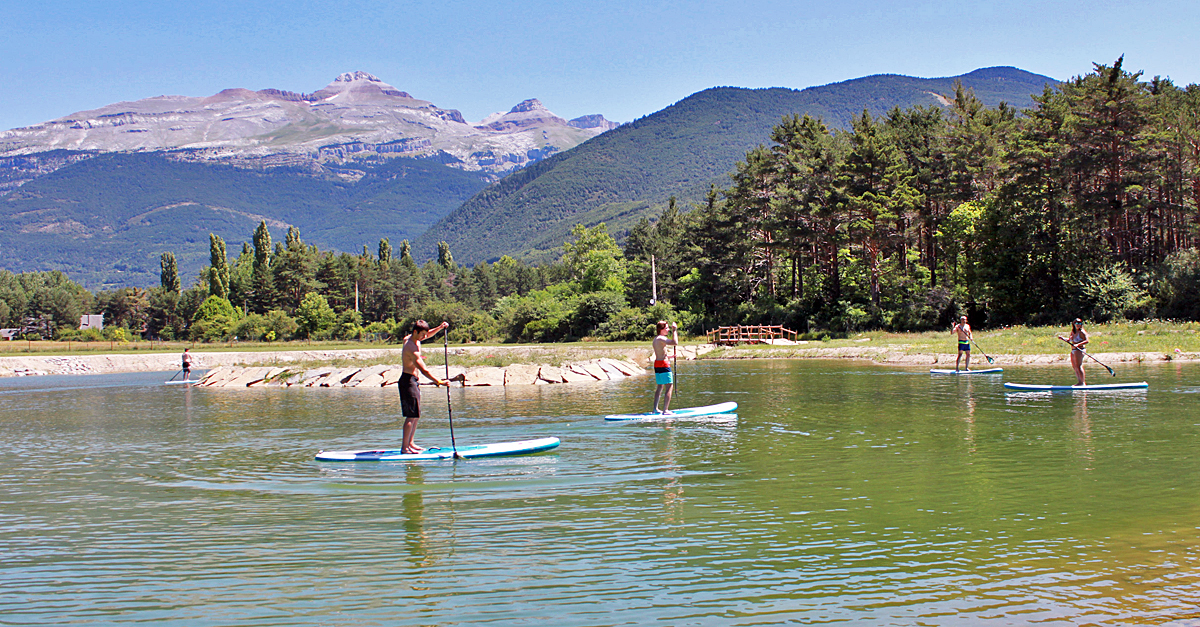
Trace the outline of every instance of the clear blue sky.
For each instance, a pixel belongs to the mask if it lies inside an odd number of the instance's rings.
[[[567,118],[598,112],[615,121],[627,121],[655,112],[699,90],[715,86],[804,88],[883,72],[928,77],[952,76],[982,67],[1010,65],[1063,80],[1090,71],[1092,61],[1109,64],[1124,53],[1126,69],[1170,77],[1179,85],[1200,82],[1200,2],[1081,0],[1064,1],[990,0],[795,1],[751,0],[711,2],[642,0],[637,2],[534,0],[396,1],[124,0],[79,2],[56,0],[0,0],[0,130],[33,124],[115,102],[168,94],[206,96],[229,87],[315,92],[343,71],[362,70],[439,107],[459,109],[470,122],[537,97],[552,111]]]

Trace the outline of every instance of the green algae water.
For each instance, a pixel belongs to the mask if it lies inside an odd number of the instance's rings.
[[[1071,383],[1068,368],[1008,368],[1002,376],[955,377],[860,363],[766,360],[682,363],[676,407],[738,401],[737,416],[607,424],[604,413],[647,411],[654,391],[650,376],[605,383],[452,390],[455,434],[459,445],[558,436],[562,447],[537,456],[419,464],[315,463],[317,450],[397,446],[401,434],[395,390],[313,389],[190,390],[161,386],[162,374],[0,379],[0,624],[359,625],[760,625],[830,623],[882,625],[1200,625],[1200,364],[1120,366],[1118,381],[1150,381],[1150,390],[1078,394],[1006,393],[1001,382]],[[444,390],[426,388],[418,444],[449,444]]]

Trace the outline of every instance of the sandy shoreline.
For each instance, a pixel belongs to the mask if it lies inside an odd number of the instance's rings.
[[[953,367],[956,355],[952,353],[907,353],[883,347],[860,346],[829,348],[812,348],[795,345],[766,347],[717,347],[710,345],[688,345],[680,347],[680,359],[708,358],[727,359],[840,359],[863,360],[909,367],[930,366]],[[179,372],[181,356],[177,353],[121,354],[62,356],[0,356],[0,377],[53,374],[102,374],[140,372]],[[399,364],[401,347],[391,348],[328,350],[194,352],[194,369],[200,371],[226,366],[268,365],[281,367],[298,366],[308,363],[392,360]],[[541,361],[536,353],[556,350],[554,344],[546,347],[516,346],[462,346],[451,349],[451,356],[494,356],[510,357],[514,365],[531,362],[531,366]],[[1098,359],[1109,364],[1200,360],[1199,353],[1126,352],[1093,354]],[[1067,353],[1052,354],[992,355],[995,366],[1014,365],[1064,365],[1069,362]],[[625,359],[648,366],[649,348],[620,348],[612,351],[621,353]],[[974,355],[972,365],[977,368],[989,365],[981,355]]]

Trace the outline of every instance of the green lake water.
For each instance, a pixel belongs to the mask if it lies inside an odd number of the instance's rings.
[[[1150,381],[1150,390],[1077,394],[1006,394],[1001,382],[1072,383],[1068,367],[1009,367],[1002,376],[931,376],[925,371],[847,362],[763,360],[682,363],[675,407],[738,401],[737,416],[610,424],[601,415],[649,410],[653,378],[570,385],[453,389],[451,399],[458,445],[559,436],[563,446],[536,456],[435,463],[318,463],[317,450],[399,446],[399,406],[395,389],[185,389],[160,384],[171,373],[0,379],[0,624],[359,625],[761,625],[830,623],[872,625],[1200,625],[1200,364],[1121,365],[1116,381]],[[418,444],[448,444],[445,391],[426,387]],[[1096,367],[1088,379],[1115,381]]]

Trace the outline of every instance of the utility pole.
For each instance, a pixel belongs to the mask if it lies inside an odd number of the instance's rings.
[[[652,275],[652,297],[650,303],[653,306],[657,301],[657,294],[656,271],[656,264],[655,257],[652,253],[651,257]]]

